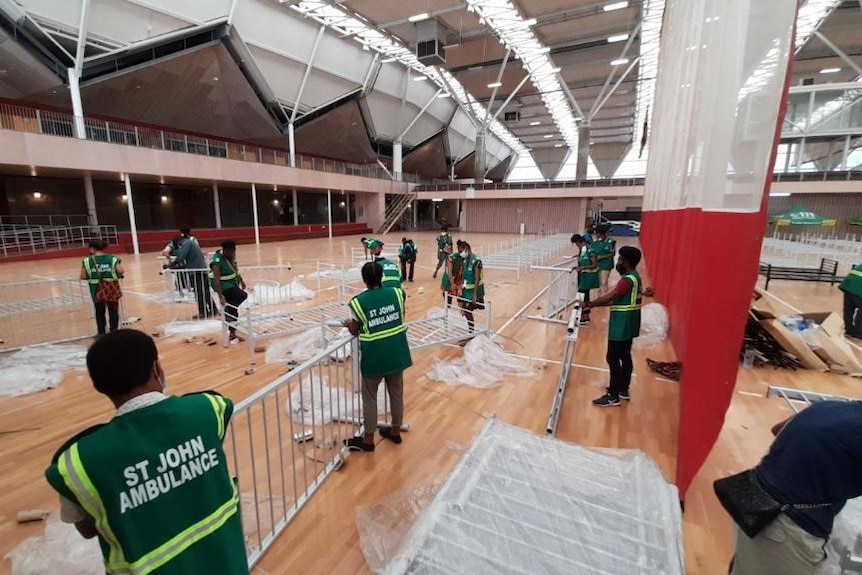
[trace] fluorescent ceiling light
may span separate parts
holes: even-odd
[[[628,39],[629,38],[629,34],[620,34],[616,35],[612,35],[607,38],[608,43],[614,43],[624,41]]]
[[[414,76],[413,81],[419,82],[422,81],[426,81],[428,78],[426,76],[422,75],[419,75],[415,77]]]
[[[603,11],[607,12],[622,9],[628,7],[628,1],[622,1],[620,2],[616,2],[608,4],[603,7]]]
[[[412,16],[408,18],[408,21],[412,23],[420,22],[429,19],[430,17],[429,13],[425,12],[426,13],[420,13]]]
[[[437,99],[449,98],[451,97],[449,93],[445,92],[441,92],[437,97],[439,98]]]
[[[564,145],[562,144],[555,144],[554,147],[556,148],[560,148]]]
[[[619,59],[611,60],[610,64],[611,66],[615,66],[624,65],[629,63],[629,59],[627,58],[623,58]]]
[[[541,124],[541,122],[539,121],[534,121],[529,123],[530,126],[537,126]]]
[[[771,197],[788,197],[792,194],[790,193],[772,192],[768,195]]]
[[[502,86],[502,83],[500,82],[492,82],[494,83],[490,83],[486,86],[489,88],[498,88]]]
[[[397,61],[397,58],[393,57],[391,57],[381,60],[381,63],[389,63]]]
[[[432,202],[438,203],[443,201],[443,199],[441,198],[432,198]]]
[[[554,135],[552,134],[547,134],[543,136],[545,139],[549,139],[554,137]]]
[[[841,68],[835,67],[831,68],[825,68],[821,70],[820,69],[820,74],[832,74],[837,73],[841,71]]]

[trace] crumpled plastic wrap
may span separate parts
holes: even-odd
[[[314,292],[305,287],[299,280],[295,279],[288,285],[282,285],[275,282],[258,282],[249,293],[249,305],[263,305],[285,303],[295,301],[314,299]]]
[[[222,331],[222,321],[215,319],[209,319],[207,320],[185,321],[173,321],[159,326],[160,331],[167,337],[179,335],[180,336],[191,336],[218,333]]]
[[[273,526],[283,519],[286,513],[285,502],[290,507],[293,503],[293,498],[286,495],[284,499],[280,496],[266,496],[259,493],[256,506],[254,492],[243,492],[240,497],[240,505],[247,552],[250,555],[259,550],[258,531],[258,522],[260,526],[260,535],[261,539],[272,532]]]
[[[72,524],[62,523],[55,515],[46,522],[43,535],[25,540],[10,551],[6,556],[12,563],[12,575],[103,575],[105,571],[102,555],[97,539],[84,539]]]
[[[848,501],[844,507],[834,520],[833,530],[826,548],[827,554],[826,565],[817,573],[842,573],[842,558],[847,550],[857,557],[862,555],[862,498],[857,498]],[[843,571],[849,575],[855,571]]]
[[[79,345],[54,344],[41,346],[27,347],[13,353],[0,355],[0,397],[11,397],[29,394],[58,386],[64,378],[64,372],[71,370],[82,370],[86,368],[85,361],[87,348]]]
[[[349,283],[354,282],[361,281],[361,269],[358,267],[342,270],[333,269],[329,270],[323,270],[320,272],[313,272],[307,275],[309,279],[316,279],[319,277],[322,279],[335,279],[342,280]]]
[[[456,307],[451,308],[448,312],[443,308],[437,307],[433,307],[428,310],[426,314],[426,319],[433,320],[439,320],[441,327],[442,327],[444,316],[446,319],[446,323],[451,327],[466,331],[468,328],[468,324],[467,320]]]
[[[583,574],[682,575],[685,571],[680,507],[677,488],[666,482],[654,460],[638,450],[588,449],[490,420],[431,503],[412,527],[395,558],[381,572],[387,574],[421,573],[428,575],[459,573],[529,574],[534,575]],[[367,535],[362,548],[375,548]]]
[[[360,547],[368,567],[375,573],[380,573],[396,555],[405,537],[418,518],[431,503],[443,482],[438,480],[423,484],[418,487],[405,488],[377,502],[356,508],[356,520],[360,542]]]
[[[508,376],[525,377],[532,377],[536,374],[526,361],[510,356],[486,334],[474,338],[467,343],[464,350],[464,359],[447,362],[436,359],[433,367],[427,376],[431,379],[454,386],[466,385],[477,388],[489,388],[497,385]]]
[[[817,335],[821,329],[819,325],[811,319],[807,319],[800,316],[783,316],[779,319],[785,327],[799,337],[812,349],[819,349],[821,345]]]
[[[307,330],[289,337],[274,340],[268,345],[265,355],[265,362],[269,364],[277,364],[291,362],[301,363],[310,359],[328,347],[338,344],[347,344],[353,337],[346,327],[334,334],[327,332],[327,338],[322,335],[320,328],[312,327]],[[329,355],[333,361],[346,361],[351,355],[351,347],[347,345],[342,345]]]
[[[285,401],[285,408],[295,422],[308,426],[319,426],[329,423],[338,418],[361,418],[362,414],[360,394],[346,388],[334,386],[330,388],[327,376],[319,377],[316,373],[302,376],[300,386],[293,390],[290,396],[290,401]],[[377,401],[378,414],[385,413],[385,385],[382,381],[378,388]]]
[[[666,308],[662,305],[658,303],[650,303],[641,307],[641,328],[639,337],[634,339],[633,347],[637,348],[653,345],[666,339],[669,327],[669,320]]]

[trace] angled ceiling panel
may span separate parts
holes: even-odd
[[[403,165],[403,171],[406,173],[414,173],[427,178],[438,178],[443,179],[447,177],[447,163],[446,159],[445,140],[443,133],[441,132],[416,147],[404,158]]]
[[[61,91],[66,92],[60,78],[22,47],[2,29],[0,29],[0,85],[0,97],[16,99],[25,99],[42,92]]]
[[[357,85],[362,85],[366,74],[373,59],[371,51],[363,51],[360,44],[356,41],[340,39],[327,30],[321,39],[315,59],[315,67],[350,81]]]
[[[536,149],[532,150],[532,155],[535,162],[545,179],[550,180],[554,179],[568,156],[569,149],[565,147],[559,148],[550,148]]]
[[[313,70],[308,77],[307,82],[301,97],[301,109],[317,108],[353,91],[360,87],[360,84],[356,84],[331,75]],[[285,100],[293,105],[295,95]]]
[[[399,133],[399,127],[402,123],[402,119],[410,114],[415,115],[419,110],[413,110],[411,106],[402,106],[400,99],[378,92],[372,92],[366,96],[366,101],[367,108],[372,117],[372,123],[375,131],[371,136],[376,139],[383,139],[394,140]]]
[[[282,6],[274,0],[238,0],[234,14],[233,24],[247,43],[266,47],[283,54],[290,58],[304,63],[310,54],[320,25],[309,19],[304,19],[288,8]]]
[[[377,157],[376,152],[372,149],[358,103],[354,100],[346,103],[324,115],[301,126],[296,132],[296,146],[299,153],[332,158],[355,163],[373,163]]]
[[[502,182],[508,172],[510,164],[514,159],[514,155],[511,155],[500,162],[487,173],[486,178],[494,182]]]
[[[593,143],[590,149],[590,156],[597,169],[603,178],[612,178],[622,161],[631,146],[629,143]]]
[[[194,25],[197,21],[180,15],[169,10],[173,15],[159,12],[131,2],[112,0],[91,0],[89,17],[87,29],[88,34],[92,34],[126,43],[133,43]],[[57,2],[57,4],[67,3],[77,6],[79,11],[81,2]],[[78,22],[77,16],[72,24],[77,30]]]
[[[472,152],[456,163],[454,170],[456,178],[463,179],[471,179],[475,177],[475,154]]]
[[[248,45],[249,50],[262,74],[278,99],[287,102],[292,102],[295,98],[306,67],[302,64],[282,57],[276,54],[253,45]]]
[[[403,91],[407,75],[404,67],[398,63],[392,62],[382,64],[372,87],[372,91],[376,91],[400,98]]]

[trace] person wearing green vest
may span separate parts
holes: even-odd
[[[616,241],[608,237],[609,225],[601,225],[596,230],[594,236],[594,240],[590,246],[597,259],[598,270],[601,289],[602,294],[607,293],[610,273],[614,266],[613,262],[616,251]]]
[[[90,256],[83,259],[79,278],[88,282],[91,295],[94,305],[98,337],[106,334],[106,311],[109,318],[110,331],[115,332],[119,326],[119,294],[115,301],[100,299],[97,295],[100,283],[117,282],[124,276],[124,270],[121,264],[121,259],[114,255],[105,253],[108,243],[100,238],[89,241]]]
[[[453,238],[448,232],[448,228],[444,226],[441,229],[441,233],[436,237],[437,247],[437,255],[438,259],[433,278],[436,279],[439,269],[447,264],[447,259],[452,252],[453,244]]]
[[[462,249],[464,242],[459,239],[456,244],[458,250],[448,255],[441,282],[441,287],[446,300],[447,309],[452,304],[452,297],[459,297],[463,279],[462,274],[463,260],[460,253]]]
[[[403,294],[401,270],[398,265],[384,257],[381,256],[377,256],[373,259],[383,268],[383,274],[382,283],[383,287],[391,287],[401,289]]]
[[[402,443],[401,428],[403,421],[403,373],[412,363],[406,332],[404,296],[402,290],[382,286],[383,269],[378,262],[367,262],[360,271],[367,290],[352,298],[349,304],[352,318],[344,324],[354,336],[358,336],[360,349],[360,368],[362,379],[362,390],[364,435],[348,439],[343,442],[349,449],[368,452],[375,450],[374,437],[378,419],[377,400],[378,388],[381,380],[385,380],[391,411],[391,428],[380,427],[381,436],[397,444]]]
[[[384,244],[383,242],[377,239],[373,238],[362,237],[361,242],[365,249],[365,257],[367,260],[369,252],[370,252],[372,256],[377,256],[381,254],[383,250]]]
[[[222,249],[215,252],[211,257],[209,277],[212,288],[216,293],[223,308],[229,331],[229,344],[237,344],[245,339],[236,334],[236,323],[238,319],[238,308],[247,298],[246,285],[239,272],[235,257],[236,253],[236,242],[232,240],[227,240],[222,243]]]
[[[596,258],[587,242],[581,235],[575,234],[572,239],[579,251],[578,264],[572,271],[576,271],[578,275],[578,292],[584,294],[583,304],[589,304],[591,300],[590,297],[592,289],[596,289],[600,287]],[[590,324],[590,308],[585,305],[581,314],[580,325],[586,326]]]
[[[236,485],[231,477],[222,444],[233,410],[232,402],[213,391],[174,397],[165,396],[166,379],[153,339],[142,332],[125,328],[97,340],[87,352],[86,363],[94,388],[109,398],[117,410],[111,420],[76,434],[58,449],[45,473],[48,483],[60,495],[60,519],[73,524],[84,538],[98,537],[106,573],[120,575],[183,575],[195,573],[249,574]]]
[[[461,243],[460,254],[463,261],[462,267],[463,287],[459,302],[464,316],[467,320],[469,333],[473,334],[474,329],[474,310],[484,310],[484,277],[481,258],[473,254],[470,244],[465,241]],[[459,345],[466,345],[467,339],[461,341]]]
[[[846,335],[858,339],[862,339],[862,264],[857,264],[849,273],[839,286],[839,289],[843,292],[844,306],[844,322]]]
[[[413,284],[413,281],[415,264],[417,257],[418,251],[412,239],[404,237],[402,240],[402,244],[398,255],[401,266],[401,278]]]
[[[600,306],[610,306],[607,353],[606,357],[610,371],[610,383],[606,394],[592,402],[598,407],[611,407],[620,405],[620,400],[630,400],[629,390],[633,368],[631,353],[633,339],[639,336],[641,320],[641,305],[642,291],[641,278],[635,269],[642,259],[640,249],[628,246],[620,248],[616,269],[622,276],[614,291],[598,298],[585,305],[587,309]]]

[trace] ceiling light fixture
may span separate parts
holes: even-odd
[[[420,22],[426,20],[430,18],[430,14],[426,12],[425,13],[421,13],[411,16],[408,18],[408,22],[415,23]]]
[[[560,148],[564,145],[562,144],[555,144],[554,147],[556,148]]]
[[[413,81],[418,82],[425,81],[429,78],[423,75],[419,75],[415,77],[414,76]]]
[[[272,203],[274,206],[278,206],[280,203],[281,202],[277,199],[273,199],[272,202]]]
[[[122,194],[121,199],[123,201],[127,201],[127,199],[128,199],[126,194]]]
[[[446,92],[442,92],[436,97],[439,99],[449,98],[452,96],[448,93]]]
[[[398,61],[396,60],[398,59],[394,57],[391,57],[381,60],[381,63],[390,63]]]
[[[627,34],[620,34],[609,36],[607,39],[608,43],[614,43],[624,41],[628,39],[629,38],[629,34],[625,33]]]
[[[619,1],[621,2],[616,2],[608,4],[603,7],[603,11],[608,12],[626,8],[628,7],[628,1]]]
[[[164,195],[163,194],[160,198],[161,203],[167,203],[168,201],[168,197]]]
[[[837,73],[841,71],[841,68],[835,67],[831,67],[833,68],[826,68],[823,69],[818,73],[823,74],[832,74]]]
[[[33,193],[33,198],[38,200],[42,198],[42,193],[38,191],[37,191]]]
[[[529,123],[530,126],[537,126],[541,124],[541,122],[539,121],[534,121]]]
[[[547,134],[543,136],[545,139],[549,139],[554,137],[554,135],[552,134]]]
[[[617,66],[624,65],[629,63],[629,59],[627,58],[623,58],[619,59],[611,60],[610,65],[613,66]]]
[[[498,88],[502,86],[502,83],[500,82],[492,82],[494,83],[490,83],[486,86],[489,88]]]

